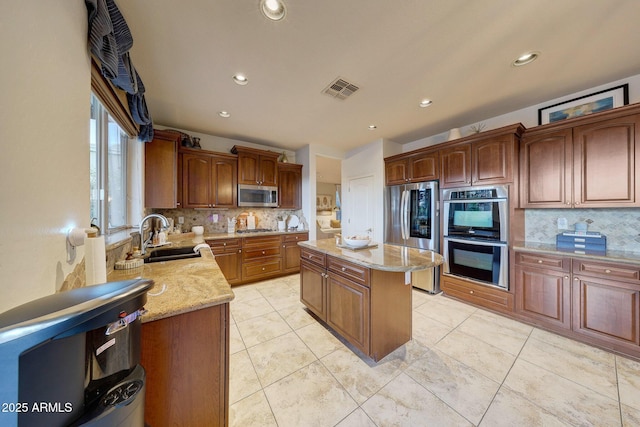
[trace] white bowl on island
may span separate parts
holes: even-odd
[[[355,236],[343,237],[343,239],[344,243],[349,246],[356,248],[361,248],[366,246],[370,244],[371,241],[369,237],[365,235],[353,235]]]

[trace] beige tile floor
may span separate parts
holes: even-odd
[[[230,426],[278,426],[282,427],[333,426],[640,426],[640,363],[597,349],[441,296],[433,296],[417,290],[413,291],[413,340],[376,364],[347,345],[310,315],[299,301],[299,275],[285,277],[233,288],[237,298],[231,303]]]

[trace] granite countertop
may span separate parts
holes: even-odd
[[[353,250],[336,246],[335,239],[331,238],[312,241],[298,242],[299,246],[311,249],[355,263],[369,268],[386,271],[399,272],[406,272],[423,270],[435,267],[442,264],[444,260],[440,254],[432,251],[398,246],[386,244],[378,244],[378,246],[373,248]]]
[[[632,264],[633,265],[640,266],[640,253],[636,252],[615,250],[607,250],[604,255],[584,254],[576,253],[569,251],[558,250],[555,243],[547,243],[520,241],[515,241],[512,248],[516,251],[524,251],[561,256],[567,256],[575,258],[580,258],[612,262]]]
[[[107,277],[108,281],[116,281],[140,278],[152,279],[155,283],[153,288],[149,290],[145,308],[149,311],[141,317],[143,323],[197,310],[232,301],[234,296],[230,286],[219,268],[210,249],[204,248],[200,249],[201,257],[164,262],[146,263],[141,267],[125,270],[114,270]],[[188,238],[179,241],[178,245],[189,246]],[[193,235],[189,238],[193,242]]]

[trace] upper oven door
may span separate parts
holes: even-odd
[[[507,233],[507,216],[508,212],[506,199],[477,199],[475,200],[450,200],[444,202],[444,235],[448,237],[485,239],[484,240],[507,242]]]

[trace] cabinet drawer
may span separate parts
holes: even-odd
[[[243,281],[257,278],[270,276],[275,274],[279,274],[281,270],[282,260],[274,257],[263,260],[259,262],[248,263],[244,263],[242,267],[242,279]]]
[[[282,239],[282,235],[273,235],[271,236],[246,237],[241,240],[243,240],[242,245],[244,249],[258,248],[280,246]]]
[[[283,236],[283,242],[287,243],[288,242],[308,241],[308,233],[296,233],[294,234],[287,234]]]
[[[364,285],[369,285],[369,268],[331,256],[327,256],[327,269]]]
[[[206,242],[211,248],[214,254],[222,253],[227,252],[234,252],[242,248],[242,240],[239,238],[234,238],[230,239],[226,239],[206,240]]]
[[[279,256],[281,255],[281,249],[280,245],[274,247],[252,248],[251,249],[243,248],[243,260],[247,261],[250,260],[266,257]]]
[[[315,251],[305,248],[301,248],[300,257],[321,266],[325,266],[326,256],[324,253]]]
[[[640,282],[640,267],[623,264],[616,264],[579,259],[573,259],[573,275],[582,275],[602,278],[606,278],[614,280],[622,280],[627,282],[638,283]]]
[[[501,290],[493,287],[474,283],[461,279],[443,274],[441,277],[441,288],[445,295],[449,295],[469,302],[481,306],[500,311],[513,312],[514,306],[514,296],[510,292]]]
[[[545,268],[568,272],[570,271],[571,263],[571,259],[563,257],[543,254],[520,252],[516,252],[515,256],[517,265]]]

